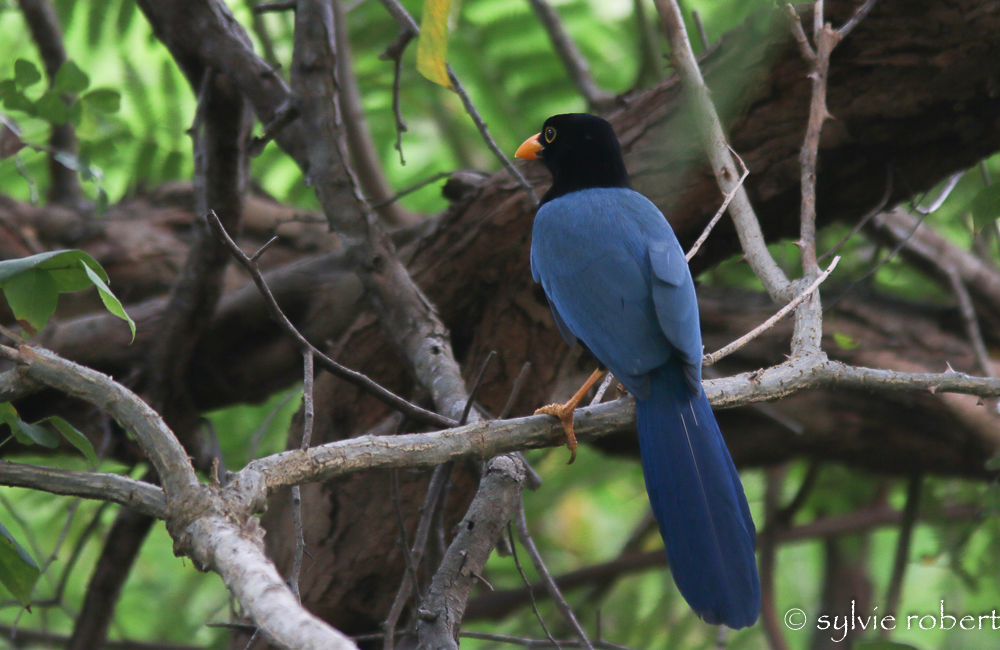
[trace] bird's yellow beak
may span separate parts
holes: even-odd
[[[539,140],[540,132],[527,139],[517,150],[514,157],[530,160],[539,160],[539,153],[543,148]]]

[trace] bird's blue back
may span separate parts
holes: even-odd
[[[539,209],[534,222],[531,256],[532,277],[542,284],[560,331],[571,345],[580,340],[635,396],[643,469],[651,504],[661,529],[675,582],[695,612],[707,621],[741,628],[754,623],[760,608],[760,593],[754,553],[755,531],[743,489],[701,385],[702,345],[694,285],[681,246],[660,211],[642,195],[626,188],[594,188],[572,192],[548,202]]]
[[[564,336],[571,345],[579,338],[636,397],[643,398],[649,393],[648,373],[671,358],[681,362],[689,372],[692,388],[700,386],[702,347],[695,291],[685,257],[673,231],[655,205],[633,190],[621,188],[596,188],[574,192],[547,203],[539,209],[534,222],[531,255],[532,276],[542,284]]]

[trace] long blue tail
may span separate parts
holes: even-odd
[[[636,401],[642,463],[648,495],[665,543],[667,556],[675,582],[692,609],[706,622],[738,629],[752,625],[757,619],[760,608],[760,589],[755,558],[755,529],[740,480],[704,392],[692,393],[680,364],[672,361],[651,373],[651,392],[649,398]]]

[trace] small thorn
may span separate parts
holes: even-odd
[[[928,390],[931,394],[936,394],[936,390],[937,390],[935,386],[930,386],[929,385]]]
[[[950,364],[950,362],[946,361],[947,372],[950,373],[954,373],[956,372]]]

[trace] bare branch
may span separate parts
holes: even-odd
[[[354,70],[348,27],[347,16],[342,0],[333,0],[337,77],[340,91],[338,95],[343,115],[343,124],[353,165],[366,196],[381,219],[391,226],[405,226],[420,222],[421,217],[406,210],[399,204],[391,201],[393,190],[385,176],[380,159],[369,131]],[[401,156],[401,142],[399,147]]]
[[[103,374],[65,360],[44,349],[23,346],[18,349],[0,346],[0,356],[23,365],[26,376],[40,383],[51,387],[100,407],[135,437],[161,477],[167,498],[182,498],[199,489],[199,484],[185,450],[155,412],[135,394]]]
[[[702,245],[708,238],[711,232],[724,214],[727,208],[739,189],[743,184],[749,173],[748,169],[740,156],[730,148],[730,150],[739,162],[743,171],[734,189],[726,195],[722,204],[712,219],[705,227],[702,233],[691,247],[686,255],[686,261],[690,262]]]
[[[518,183],[537,207],[539,201],[533,188],[498,146],[489,131],[486,125],[465,89],[449,65],[447,69],[450,82],[454,90],[461,100],[467,112],[475,124],[487,146],[501,164]],[[381,0],[387,9],[399,25],[402,30],[414,36],[419,35],[420,30],[416,23],[405,8],[396,0]]]
[[[490,461],[477,493],[465,517],[458,526],[458,532],[444,557],[428,591],[422,607],[417,613],[419,646],[441,649],[458,649],[457,633],[471,589],[504,528],[515,512],[518,505],[525,474],[520,461],[511,456],[500,456]]]
[[[599,88],[594,81],[586,60],[564,27],[558,13],[547,0],[529,0],[545,29],[557,53],[573,82],[592,110],[602,112],[612,107],[615,101],[615,96]]]
[[[694,111],[702,141],[719,185],[725,195],[736,192],[729,209],[748,262],[772,298],[777,301],[786,301],[792,297],[788,279],[767,250],[759,222],[750,203],[745,188],[737,185],[738,174],[720,121],[690,45],[682,17],[675,0],[655,0],[663,28],[671,45],[672,60],[680,75],[688,100]]]
[[[333,44],[335,33],[331,6],[318,0],[303,0],[297,5],[294,54],[291,80],[302,113],[301,122],[314,135],[307,144],[309,174],[317,196],[332,227],[337,230],[355,263],[355,270],[370,295],[382,328],[407,361],[417,382],[430,392],[437,411],[448,419],[457,419],[467,399],[463,380],[450,345],[448,332],[427,298],[415,284],[398,258],[392,241],[366,204],[349,161],[343,130],[339,94],[336,82],[336,54]]]
[[[312,481],[327,480],[364,470],[410,467],[432,467],[448,461],[467,457],[486,458],[518,450],[558,445],[562,427],[544,415],[515,419],[487,421],[430,433],[419,433],[396,436],[364,436],[314,447],[306,451],[287,451],[252,462],[237,474],[249,485],[269,489]],[[851,366],[828,359],[823,354],[806,354],[769,368],[704,382],[707,395],[714,408],[731,408],[791,395],[808,388],[841,387],[869,390],[952,392],[989,397],[1000,396],[1000,379],[976,377],[957,372],[935,373],[911,373]],[[634,426],[634,402],[630,399],[619,400],[577,410],[575,419],[578,438],[584,441],[617,432],[631,431]]]
[[[782,527],[775,530],[776,540],[781,543],[789,543],[809,539],[848,535],[899,524],[903,518],[903,512],[887,506],[876,506],[837,516],[819,518],[809,523],[791,527]],[[580,568],[553,578],[563,591],[603,584],[621,577],[665,566],[668,562],[662,549],[643,552],[635,552],[617,557],[609,561]],[[487,593],[469,602],[465,620],[499,620],[508,616],[518,608],[530,602],[528,588],[514,588]],[[969,521],[980,516],[978,506],[974,505],[948,506],[941,513],[940,519],[929,520],[928,523]],[[536,582],[531,587],[532,591],[543,597],[547,595],[543,586]],[[600,641],[594,641],[593,646],[600,647]],[[762,530],[760,537],[768,533]]]
[[[270,314],[282,329],[294,339],[300,349],[309,351],[318,362],[320,366],[332,374],[365,390],[391,407],[416,421],[443,427],[452,426],[458,422],[421,408],[408,402],[392,393],[361,373],[348,369],[331,359],[310,343],[295,327],[282,312],[258,267],[239,247],[222,227],[217,217],[209,214],[209,223],[224,240],[231,253],[250,274],[264,299]]]
[[[902,516],[891,578],[886,597],[886,613],[895,615],[898,611],[903,582],[909,560],[912,533],[918,517],[923,481],[923,476],[918,474],[910,478],[908,485],[906,502]]]
[[[786,305],[773,316],[752,331],[721,349],[703,357],[703,366],[710,366],[726,356],[740,349],[761,334],[772,328],[785,317],[808,299],[818,288],[821,283],[831,274],[841,258],[837,255],[825,271],[817,277],[809,287]]]
[[[19,5],[34,41],[39,50],[51,88],[59,69],[67,59],[60,25],[54,8],[48,0],[19,0]],[[49,142],[49,161],[50,183],[48,198],[51,203],[71,204],[80,199],[80,187],[76,170],[69,168],[57,159],[57,154],[68,154],[74,157],[77,151],[77,140],[73,125],[68,121],[61,125],[53,125]]]
[[[167,502],[163,492],[158,486],[114,474],[73,471],[5,461],[0,461],[0,485],[29,488],[51,493],[112,502],[125,506],[144,514],[160,519],[166,519]]]
[[[593,650],[593,646],[577,620],[570,606],[563,597],[558,587],[547,569],[541,556],[530,535],[523,507],[523,503],[519,502],[515,518],[516,525],[518,532],[518,537],[528,554],[549,595],[555,602],[567,625],[571,628],[585,649]]]
[[[944,270],[948,276],[953,290],[958,300],[960,310],[970,344],[974,352],[978,364],[984,376],[993,377],[997,376],[983,339],[978,320],[969,292],[956,269],[952,267]]]

